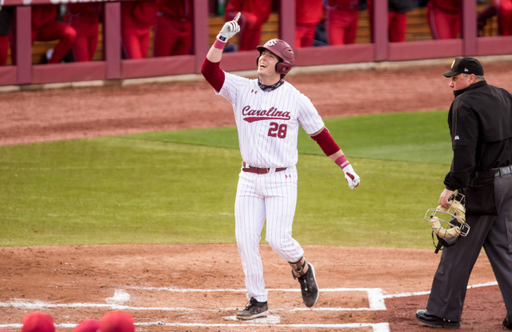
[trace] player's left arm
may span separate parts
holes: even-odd
[[[310,135],[311,138],[316,141],[326,155],[342,169],[345,175],[345,178],[350,188],[353,189],[358,186],[360,182],[360,178],[355,172],[352,166],[348,161],[342,150],[339,147],[330,134],[330,133],[326,127],[324,127],[315,133]]]

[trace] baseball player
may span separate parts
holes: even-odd
[[[296,36],[295,47],[299,48],[302,47],[311,47],[315,36],[316,26],[320,21],[322,16],[323,0],[296,0],[296,29],[295,27]]]
[[[407,25],[407,12],[413,11],[417,4],[415,0],[388,0],[388,38],[389,42],[404,42],[406,33]],[[372,37],[372,41],[374,40],[373,35],[373,4],[375,0],[367,0],[367,7],[370,18],[370,32]]]
[[[97,48],[99,25],[100,16],[102,7],[102,3],[93,2],[91,3],[69,3],[67,6],[68,15],[67,20],[68,24],[74,28],[77,34],[75,43],[72,47],[73,56],[77,62],[87,61],[91,61]]]
[[[233,19],[238,12],[241,12],[240,21],[241,30],[239,36],[239,51],[254,50],[260,42],[262,25],[268,20],[272,10],[272,0],[230,0],[226,7],[226,10],[224,16],[227,21]]]
[[[461,26],[461,0],[430,0],[427,5],[427,20],[431,30],[432,36],[435,39],[454,39],[458,36]]]
[[[341,45],[354,43],[357,35],[358,19],[358,0],[328,0],[325,17],[329,43],[331,45]]]
[[[149,50],[150,34],[150,28],[155,23],[158,6],[156,0],[151,0],[147,1],[121,1],[121,26],[122,48],[124,57],[128,59],[139,59],[146,58]]]
[[[57,12],[57,5],[32,5],[32,44],[35,40],[40,41],[50,41],[59,39],[59,43],[55,47],[51,57],[48,61],[48,63],[59,63],[66,54],[71,48],[75,41],[76,37],[76,32],[74,28],[62,22],[56,20]]]
[[[191,0],[162,0],[159,4],[159,10],[155,27],[154,48],[154,56],[157,57],[175,55],[185,55],[189,54],[192,43],[192,5]]]
[[[503,36],[507,36],[512,35],[512,0],[493,0],[494,5],[497,10],[498,24],[499,35]]]
[[[238,23],[239,13],[232,21],[225,23],[208,53],[202,67],[202,74],[212,86],[217,94],[222,96],[232,103],[238,131],[239,144],[243,161],[238,184],[235,204],[236,236],[237,244],[243,267],[249,303],[245,309],[236,314],[239,319],[247,320],[268,315],[267,297],[259,248],[261,232],[266,218],[266,240],[276,254],[290,264],[293,277],[299,281],[303,300],[307,307],[313,307],[317,301],[319,293],[313,265],[305,260],[303,250],[298,242],[292,238],[292,227],[297,198],[297,173],[296,164],[298,160],[297,141],[299,124],[318,143],[326,155],[331,159],[344,171],[349,187],[353,189],[359,185],[360,179],[324,125],[322,119],[309,99],[283,79],[293,66],[294,58],[293,50],[284,40],[273,39],[256,48],[261,54],[256,58],[258,79],[249,79],[223,72],[220,67],[223,49],[228,39],[234,36],[240,29]]]

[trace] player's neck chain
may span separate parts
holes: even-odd
[[[276,89],[282,85],[284,84],[284,80],[282,79],[276,83],[272,85],[266,85],[262,84],[259,78],[258,79],[258,84],[261,90],[266,91],[264,92],[269,92]]]

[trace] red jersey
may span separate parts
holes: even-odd
[[[428,4],[429,6],[439,8],[447,11],[454,12],[460,12],[461,8],[461,1],[463,0],[429,0]]]
[[[328,0],[328,6],[339,10],[358,10],[359,2],[358,0]]]
[[[159,10],[175,20],[183,20],[181,19],[192,20],[192,8],[190,0],[158,0]]]
[[[94,3],[88,2],[90,3],[68,3],[67,6],[67,10],[70,15],[77,15],[93,17],[99,17],[99,16],[101,12],[101,4],[96,2]]]
[[[140,28],[148,28],[155,24],[156,18],[156,14],[158,11],[158,5],[156,0],[150,1],[121,1],[121,19],[122,25],[133,26]]]
[[[296,23],[310,24],[314,24],[318,23],[321,19],[323,4],[323,0],[295,0],[296,10]]]
[[[226,7],[225,14],[225,19],[228,20],[228,13],[231,12],[235,12],[235,13],[244,11],[249,12],[255,15],[259,18],[259,22],[262,24],[267,21],[271,13],[272,9],[272,0],[231,0]]]
[[[38,30],[42,26],[51,21],[55,21],[57,13],[57,5],[34,5],[31,12],[32,14],[32,30]]]

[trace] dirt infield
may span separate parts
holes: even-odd
[[[61,332],[71,331],[73,325],[83,319],[91,317],[99,319],[106,312],[117,308],[130,312],[135,318],[140,331],[433,331],[418,325],[414,318],[415,311],[424,307],[439,258],[432,250],[305,246],[306,256],[315,266],[322,295],[314,310],[304,310],[298,291],[298,283],[291,278],[288,266],[275,255],[267,245],[262,246],[262,255],[269,296],[271,316],[267,321],[248,323],[232,320],[236,310],[245,304],[243,271],[235,245],[115,245],[111,246],[77,246],[0,248],[0,328],[19,332],[22,315],[35,310],[43,310],[53,315]],[[0,145],[133,133],[146,131],[235,125],[231,107],[223,98],[217,97],[204,81],[168,84],[8,93],[0,94]],[[289,81],[310,98],[324,118],[349,115],[418,110],[446,109],[453,98],[446,79],[441,76],[447,67],[423,67],[397,70],[346,72],[289,77]],[[493,284],[468,290],[461,331],[499,331],[506,312],[498,287]],[[512,91],[512,63],[483,63],[488,82]],[[470,285],[484,284],[496,281],[486,256],[482,254],[472,274]]]

